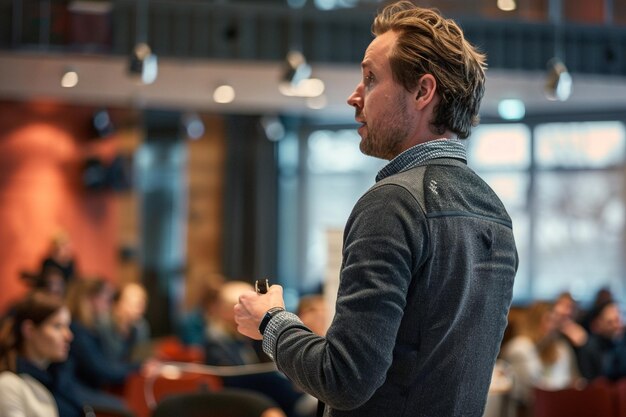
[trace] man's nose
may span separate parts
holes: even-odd
[[[347,102],[348,104],[349,105],[354,107],[358,109],[362,108],[362,105],[361,84],[359,84],[348,98]]]

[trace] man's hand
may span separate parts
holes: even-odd
[[[268,310],[274,307],[284,307],[283,292],[283,288],[279,285],[271,285],[266,294],[260,295],[253,291],[248,291],[240,295],[239,303],[234,306],[235,320],[238,326],[237,329],[240,333],[253,339],[261,340],[262,336],[259,331],[259,326],[263,318]]]

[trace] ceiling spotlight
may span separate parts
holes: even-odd
[[[513,11],[517,8],[515,0],[497,0],[497,6],[500,10],[505,11]]]
[[[129,72],[140,77],[141,82],[144,84],[151,84],[157,79],[158,69],[157,56],[152,53],[148,44],[144,43],[137,43],[132,52],[129,65]]]
[[[572,78],[563,62],[557,58],[552,58],[548,63],[548,71],[544,91],[549,100],[553,100],[565,101],[570,97],[572,88]]]
[[[315,78],[306,78],[295,85],[288,83],[279,83],[279,90],[283,95],[291,97],[301,97],[306,98],[317,97],[323,94],[325,90],[325,85],[322,80]]]
[[[219,85],[214,91],[213,96],[214,101],[218,103],[223,104],[231,103],[235,98],[235,91],[233,87],[227,84]]]
[[[72,88],[74,87],[78,84],[79,80],[78,74],[75,70],[71,69],[66,69],[63,73],[61,79],[61,86],[65,88]]]

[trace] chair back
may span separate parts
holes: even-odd
[[[220,390],[222,387],[222,381],[220,377],[213,375],[185,372],[173,375],[162,375],[152,379],[147,379],[143,376],[138,374],[129,377],[125,386],[124,398],[137,417],[148,417],[159,401],[165,397],[173,394]]]
[[[626,378],[621,378],[615,383],[617,399],[617,406],[618,416],[626,416]]]
[[[538,388],[534,388],[534,396],[533,417],[614,417],[618,416],[615,392],[611,384],[606,381],[601,380],[590,384],[583,389],[573,389],[573,388],[554,391],[545,390]]]
[[[227,388],[217,392],[207,392],[178,394],[170,395],[159,402],[151,417],[261,417],[267,410],[277,408],[276,404],[266,397],[253,391]]]
[[[177,336],[169,336],[155,342],[154,350],[154,354],[156,358],[162,361],[184,362],[199,363],[204,363],[204,352],[202,348],[198,346],[185,346]]]

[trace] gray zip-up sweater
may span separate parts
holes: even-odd
[[[279,369],[304,390],[326,403],[328,416],[381,417],[423,417],[482,416],[493,368],[506,324],[518,259],[509,216],[497,196],[465,163],[457,141],[438,141],[412,148],[380,172],[378,181],[356,204],[344,230],[343,260],[335,316],[325,338],[314,335],[291,313],[281,312],[270,321],[264,335],[264,349],[275,361]]]

